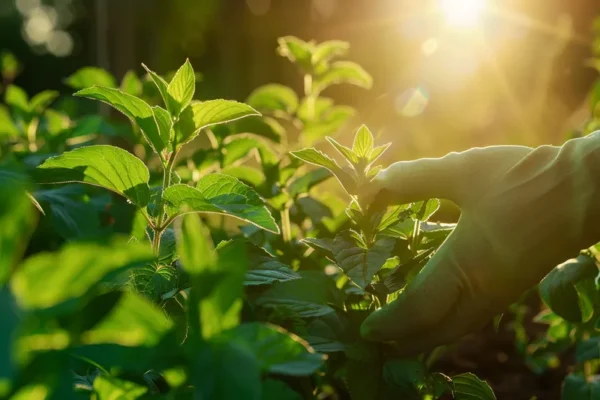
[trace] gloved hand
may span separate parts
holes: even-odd
[[[586,137],[569,141],[561,147],[543,146],[535,149],[517,146],[498,146],[472,149],[462,153],[452,153],[440,158],[395,163],[377,175],[369,191],[386,197],[388,203],[399,204],[432,198],[445,198],[453,201],[463,210],[457,227],[423,269],[410,283],[398,299],[369,316],[362,325],[361,333],[365,339],[376,341],[396,341],[401,354],[412,355],[456,340],[468,332],[479,329],[493,316],[502,312],[525,291],[537,283],[555,266],[600,240],[600,131]]]

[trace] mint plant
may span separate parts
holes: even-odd
[[[75,95],[105,102],[127,116],[138,128],[160,162],[162,169],[162,185],[152,192],[149,183],[149,171],[142,161],[126,151],[113,146],[97,145],[82,147],[48,159],[36,169],[36,179],[42,183],[59,183],[78,182],[103,187],[123,196],[137,208],[148,223],[153,251],[158,255],[162,235],[177,216],[190,212],[217,213],[236,217],[247,221],[267,230],[278,232],[277,226],[256,192],[236,179],[225,175],[207,175],[193,187],[173,181],[173,168],[177,155],[183,146],[194,138],[206,127],[258,114],[254,109],[247,105],[233,101],[217,100],[203,102],[193,101],[195,89],[195,73],[188,60],[177,72],[169,83],[156,74],[148,70],[162,97],[166,108],[151,106],[141,99],[115,88],[96,86],[79,91]]]
[[[402,295],[402,290],[406,284],[424,265],[452,229],[432,226],[426,222],[439,206],[439,200],[433,200],[378,209],[366,208],[356,196],[381,168],[373,165],[390,145],[375,146],[373,135],[365,125],[357,130],[351,149],[330,138],[326,138],[348,164],[342,167],[332,158],[312,147],[291,152],[293,156],[303,161],[326,169],[334,175],[352,199],[346,211],[354,227],[337,233],[334,238],[305,238],[304,243],[323,255],[344,274],[337,279],[336,285],[342,288],[345,297],[340,310],[309,315],[328,319],[330,324],[347,324],[354,333],[340,333],[323,337],[314,337],[315,331],[309,328],[307,334],[317,348],[336,352],[341,350],[345,354],[346,384],[353,399],[382,398],[440,398],[449,392],[456,398],[467,398],[476,394],[482,399],[496,399],[488,384],[471,374],[458,375],[451,378],[442,374],[427,371],[437,356],[433,352],[429,357],[409,360],[396,358],[393,345],[377,345],[361,341],[358,331],[361,322],[373,311]],[[284,307],[287,301],[279,303],[272,297],[265,305]]]

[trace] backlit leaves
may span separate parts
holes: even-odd
[[[148,185],[149,173],[143,162],[126,151],[116,147],[103,145],[97,145],[79,148],[48,159],[36,169],[36,177],[39,183],[59,183],[80,182],[106,188],[124,196],[139,207],[144,207],[149,203],[150,193]]]

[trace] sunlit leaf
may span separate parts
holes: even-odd
[[[28,107],[31,112],[40,113],[44,111],[59,95],[59,92],[50,90],[45,90],[33,96],[29,103]]]
[[[125,93],[135,96],[141,96],[143,92],[143,85],[141,81],[135,72],[130,69],[124,76],[121,83],[120,88]]]
[[[316,46],[312,55],[312,61],[313,65],[318,65],[322,63],[327,62],[336,57],[345,56],[348,52],[350,45],[347,41],[331,40],[320,43]]]
[[[312,59],[313,45],[293,36],[278,37],[278,42],[279,46],[277,50],[280,55],[287,58],[294,63],[306,70],[310,70],[312,67]]]
[[[466,373],[458,375],[452,377],[454,388],[454,398],[457,400],[496,400],[496,397],[491,388],[487,382],[479,379],[478,377],[471,373]]]
[[[261,199],[252,188],[242,183],[237,179],[223,174],[209,174],[200,179],[196,188],[185,185],[173,185],[166,190],[163,195],[168,205],[170,215],[194,212],[203,212],[224,214],[238,218],[275,233],[280,232],[278,227]]]
[[[14,107],[24,112],[28,111],[29,107],[29,100],[26,92],[21,88],[17,86],[13,85],[9,85],[5,90],[4,99],[5,103],[9,106]]]
[[[65,80],[65,84],[74,89],[78,90],[87,88],[95,85],[110,88],[116,88],[117,84],[114,78],[110,73],[103,69],[95,67],[83,67]]]
[[[346,83],[354,85],[362,88],[369,89],[372,87],[372,77],[359,65],[350,61],[338,61],[331,64],[331,66],[320,76],[315,80],[314,90],[319,93],[331,85]]]
[[[341,155],[351,163],[356,165],[359,161],[357,154],[351,149],[344,146],[331,137],[326,138]]]
[[[331,175],[326,168],[319,168],[310,171],[304,174],[290,183],[288,187],[289,192],[292,197],[295,197],[301,194],[308,193],[311,188],[331,178]]]
[[[80,182],[106,188],[124,196],[139,207],[144,207],[149,203],[150,193],[148,185],[149,173],[147,168],[142,161],[126,151],[116,147],[104,145],[97,145],[79,148],[48,159],[36,169],[36,177],[39,183],[59,183]]]
[[[140,398],[147,392],[148,388],[139,384],[129,381],[122,380],[108,375],[100,375],[94,379],[94,391],[97,396],[97,400],[134,400]]]
[[[298,98],[294,90],[286,86],[278,84],[267,84],[256,89],[250,94],[246,101],[248,105],[261,112],[270,112],[281,111],[287,114],[291,115],[295,113],[298,107]]]
[[[363,124],[358,130],[355,136],[352,149],[357,155],[360,158],[364,158],[368,157],[372,150],[374,141],[373,136],[369,129]]]
[[[175,141],[178,146],[182,145],[193,139],[203,129],[213,125],[234,121],[244,117],[261,115],[255,110],[246,104],[228,100],[212,100],[203,102],[194,102],[181,113],[179,121],[174,125],[175,135]]]
[[[182,110],[188,106],[192,100],[195,92],[195,76],[193,68],[189,60],[187,60],[176,73],[167,88],[167,93],[174,102],[169,109],[169,112],[174,116],[178,116]]]
[[[152,109],[146,102],[136,97],[123,92],[117,89],[95,86],[77,92],[74,96],[84,97],[101,101],[112,106],[133,121],[139,126],[148,142],[154,149],[159,154],[166,146],[161,137],[156,123]]]

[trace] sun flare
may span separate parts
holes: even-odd
[[[444,17],[448,24],[457,27],[467,28],[475,26],[479,21],[485,6],[485,0],[439,0],[439,5]]]

